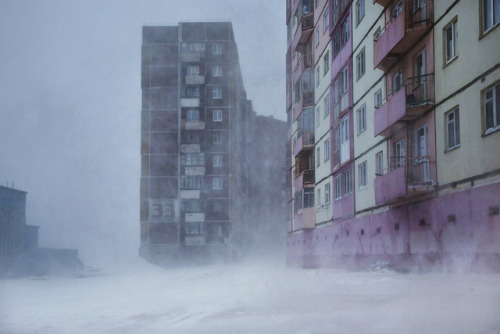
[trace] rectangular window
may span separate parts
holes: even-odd
[[[366,130],[366,107],[364,103],[356,112],[357,116],[357,133],[359,134]]]
[[[222,144],[222,133],[220,132],[217,132],[213,133],[213,144]]]
[[[348,70],[348,66],[347,66],[342,70],[341,75],[342,79],[341,84],[341,93],[342,95],[346,93],[348,91],[349,81]]]
[[[323,21],[324,31],[322,32],[326,32],[327,28],[328,30],[329,24],[329,10],[328,7],[323,15]]]
[[[341,48],[340,37],[340,32],[338,32],[333,38],[333,59],[335,59],[340,52]]]
[[[202,176],[182,176],[181,179],[181,188],[184,189],[202,189],[204,186],[204,177]]]
[[[405,165],[405,161],[406,151],[404,139],[401,139],[394,144],[394,156],[392,159],[393,168],[395,169]]]
[[[188,98],[199,98],[200,94],[200,88],[197,86],[189,86],[185,87],[185,96]]]
[[[320,108],[319,106],[316,110],[316,115],[315,120],[316,128],[318,128],[320,124]]]
[[[314,207],[314,188],[310,187],[303,189],[303,207],[306,208],[310,207]]]
[[[329,160],[330,158],[330,138],[327,138],[324,142],[324,160],[325,162]]]
[[[482,0],[482,17],[483,29],[483,33],[489,30],[500,22],[500,0]]]
[[[384,168],[383,159],[383,152],[380,152],[376,154],[376,175],[379,176],[383,175]]]
[[[216,167],[222,167],[222,156],[223,155],[217,154],[213,156],[213,166]]]
[[[316,28],[315,32],[316,44],[316,48],[319,44],[320,39],[319,28]]]
[[[223,179],[218,177],[214,177],[216,178],[213,178],[213,182],[212,187],[213,190],[222,190],[223,188]]]
[[[365,1],[363,0],[358,0],[356,3],[356,23],[358,24],[361,22],[365,15]]]
[[[318,87],[320,82],[320,67],[318,63],[318,67],[316,69],[316,87]]]
[[[187,66],[187,75],[199,75],[199,66],[191,65],[193,66]]]
[[[460,136],[459,113],[459,108],[454,109],[445,114],[446,122],[447,144],[447,150],[450,150],[460,146]]]
[[[457,19],[446,26],[443,30],[444,50],[445,50],[444,57],[444,63],[446,64],[453,60],[457,55],[457,36],[458,38],[457,29]]]
[[[382,89],[379,89],[374,95],[374,104],[376,109],[378,109],[382,104]]]
[[[329,52],[328,50],[323,58],[323,75],[326,75],[329,70]]]
[[[348,16],[342,24],[341,31],[342,40],[341,38],[342,45],[342,49],[348,42],[350,37],[349,26],[349,18]]]
[[[321,156],[320,152],[320,148],[319,146],[316,150],[316,167],[319,167],[320,165],[320,160]]]
[[[485,133],[483,134],[488,134],[495,131],[500,129],[500,83],[483,92],[484,106],[484,123]]]
[[[204,153],[186,153],[188,154],[183,154],[181,157],[181,164],[185,166],[204,166]]]
[[[329,115],[330,111],[330,96],[331,95],[327,94],[324,99],[323,101],[324,107],[324,118],[325,118]]]
[[[350,159],[350,151],[349,130],[349,118],[347,117],[340,122],[340,163],[343,163]]]
[[[365,49],[363,48],[357,56],[356,59],[357,75],[357,79],[359,79],[364,75],[365,71]]]
[[[223,47],[221,43],[214,43],[212,46],[212,54],[214,55],[218,55],[222,54],[223,50]]]
[[[213,110],[212,113],[212,117],[213,115],[212,120],[215,122],[222,122],[222,110]]]
[[[222,99],[222,88],[213,88],[213,99]]]
[[[363,188],[367,186],[367,162],[365,161],[358,166],[359,188]]]
[[[188,121],[199,121],[199,110],[195,109],[188,109],[186,115],[187,122]]]
[[[215,77],[221,77],[222,75],[222,65],[213,65],[212,68],[212,76]]]
[[[326,183],[328,184],[325,184],[325,204],[329,204],[331,200],[331,187],[330,183]]]
[[[402,71],[400,70],[392,75],[392,93],[395,94],[402,86]]]
[[[348,169],[344,174],[344,192],[346,195],[351,193],[352,191],[352,174],[351,169]]]
[[[334,180],[335,184],[335,199],[337,200],[341,198],[342,196],[342,176],[341,174],[337,176],[336,176]]]
[[[321,190],[319,187],[316,191],[316,202],[319,207],[321,204]]]

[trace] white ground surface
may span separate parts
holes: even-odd
[[[69,277],[54,277],[39,279],[0,280],[0,333],[208,333],[382,333],[452,333],[457,334],[500,333],[500,275],[451,274],[447,273],[403,274],[388,272],[350,272],[328,269],[288,269],[279,261],[258,261],[237,265],[217,265],[166,270],[139,261],[133,265],[136,269],[83,278]]]

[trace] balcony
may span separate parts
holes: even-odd
[[[305,48],[304,47],[311,36],[314,30],[314,13],[309,13],[302,16],[299,24],[295,33],[293,44],[294,50],[298,52],[303,52]]]
[[[424,1],[418,0],[406,0],[401,2],[401,5],[392,9],[390,18],[383,29],[376,32],[374,38],[374,67],[384,71],[388,69],[397,58],[407,52],[431,29],[433,14],[433,0],[428,0]]]
[[[189,130],[204,130],[205,128],[205,122],[203,121],[190,121],[182,120],[182,129]]]
[[[434,107],[434,73],[413,77],[406,80],[404,89],[393,92],[391,92],[386,101],[380,107],[375,109],[374,126],[374,131],[375,135],[380,135],[387,137],[397,130],[396,124],[401,121],[411,121],[417,119]]]
[[[375,0],[373,1],[374,5],[375,3],[380,5],[385,8],[386,7],[390,4],[392,0]]]
[[[314,147],[314,142],[315,138],[314,135],[314,131],[304,131],[298,138],[295,143],[294,148],[294,156],[297,156],[302,150],[307,149],[313,149]]]
[[[307,170],[303,171],[303,184],[306,185],[314,185],[315,181],[315,170],[313,169],[311,170]]]
[[[198,98],[181,98],[180,105],[181,103],[181,107],[199,107],[200,103],[200,99]]]
[[[312,208],[303,208],[299,210],[298,211],[295,215],[294,224],[294,230],[310,229],[314,229],[315,227],[315,209],[311,207]]]
[[[433,190],[435,183],[431,178],[431,169],[436,168],[428,155],[423,157],[390,157],[390,167],[387,173],[379,176],[374,180],[375,192],[375,204],[380,204],[393,202],[404,199]]]
[[[200,176],[205,175],[205,167],[201,167],[197,166],[199,167],[185,167],[185,171],[184,175],[189,176]]]
[[[185,83],[188,84],[204,84],[205,82],[205,76],[201,75],[187,75],[185,78]]]
[[[303,108],[314,105],[314,91],[310,92],[303,92],[302,95],[302,106]]]

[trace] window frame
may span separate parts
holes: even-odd
[[[217,145],[221,145],[223,141],[222,136],[222,132],[214,132],[212,136],[212,143]]]
[[[457,28],[458,18],[456,15],[443,29],[442,33],[443,35],[443,66],[446,66],[458,57],[458,47],[457,49],[458,41],[458,33]],[[452,46],[453,54],[451,57],[448,57],[448,31],[451,27],[452,31],[452,40],[453,48]]]
[[[356,3],[356,26],[358,26],[363,19],[365,15],[365,0],[358,0]]]
[[[483,135],[484,136],[491,134],[500,130],[500,105],[497,104],[497,100],[500,100],[500,92],[500,82],[496,82],[496,83],[483,90],[481,94],[482,108],[483,113],[482,117]],[[487,104],[491,102],[492,104],[492,111],[493,127],[487,127]],[[486,96],[489,91],[493,92],[491,98],[487,99],[486,100]]]
[[[375,160],[375,166],[376,166],[375,170],[375,174],[376,176],[380,176],[384,175],[383,170],[384,172],[384,166],[383,155],[384,157],[383,151],[380,151],[376,153]]]
[[[212,98],[215,100],[219,100],[223,99],[223,89],[220,87],[213,87],[213,91]]]
[[[325,33],[326,32],[328,28],[330,23],[329,12],[329,8],[327,7],[323,15],[323,33]]]
[[[329,54],[329,50],[328,50],[323,57],[323,76],[325,76],[328,72],[330,68],[330,66],[329,61],[330,63]]]
[[[216,109],[212,110],[212,121],[215,122],[222,122],[223,118],[222,113],[222,109]]]
[[[323,144],[324,150],[324,162],[328,161],[330,158],[330,137],[328,137],[324,142],[324,146]]]
[[[327,182],[324,187],[324,197],[325,195],[324,201],[325,199],[325,205],[327,205],[331,203],[331,186],[330,182]]]
[[[446,146],[445,153],[460,147],[460,123],[459,108],[460,107],[456,106],[444,114],[445,120],[445,140]],[[450,126],[454,127],[453,128],[453,137],[454,143],[450,147]],[[453,116],[453,118],[450,122],[449,116]]]
[[[188,109],[186,112],[186,121],[199,121],[200,119],[200,113],[199,109]],[[197,117],[192,117],[195,115]]]
[[[324,98],[323,100],[324,108],[324,112],[323,119],[330,115],[330,95],[331,94],[327,93]]]
[[[344,178],[344,195],[348,195],[352,193],[353,189],[352,184],[352,168],[348,168],[343,174]]]
[[[341,199],[342,197],[342,174],[338,174],[340,175],[335,176],[334,180],[334,184],[335,198],[334,198],[336,201]]]
[[[359,184],[358,188],[361,189],[367,188],[367,162],[365,159],[365,161],[359,164],[358,166],[358,170]]]
[[[223,178],[219,177],[214,177],[212,180],[212,190],[223,190]]]
[[[212,54],[215,55],[222,55],[223,53],[223,47],[222,43],[213,43],[212,46]]]
[[[357,122],[357,136],[366,130],[366,104],[363,104],[361,107],[356,110]]]
[[[222,77],[223,75],[223,70],[222,65],[220,65],[214,64],[216,65],[212,65],[212,76],[215,77]]]
[[[382,106],[382,88],[379,88],[374,94],[374,106],[376,110]],[[378,100],[379,98],[379,102]]]
[[[495,0],[480,0],[479,3],[481,9],[480,14],[480,38],[482,37],[497,27],[500,23],[500,13],[499,15],[499,19],[496,23],[495,20],[495,12],[496,10],[500,11],[500,8],[494,8]],[[485,27],[486,22],[487,22],[486,18],[485,5],[484,7],[485,1],[490,3],[491,1],[491,18],[490,16],[491,21],[491,25],[487,27]]]
[[[221,154],[214,154],[212,158],[212,166],[215,167],[223,167],[223,158]]]
[[[363,47],[356,57],[356,62],[357,80],[359,80],[365,74],[366,70],[366,64],[365,47]]]
[[[321,163],[320,164],[321,160],[321,152],[320,148],[322,147],[317,147],[316,150],[316,166],[317,168],[320,167]]]

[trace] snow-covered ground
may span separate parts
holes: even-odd
[[[0,280],[0,333],[7,333],[214,333],[312,333],[452,333],[457,334],[500,333],[500,275],[450,274],[446,273],[403,274],[388,271],[364,272],[350,272],[328,269],[287,269],[281,261],[248,261],[237,265],[215,265],[164,270],[140,261],[133,262],[134,269],[88,277],[52,277],[41,279]]]

